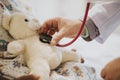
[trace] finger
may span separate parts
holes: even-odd
[[[40,33],[48,33],[46,32],[50,29],[48,27],[44,27],[48,25],[45,24],[41,26],[40,29]]]
[[[53,27],[49,28],[48,32],[47,33],[47,34],[52,35],[56,32],[58,32],[58,28]]]
[[[57,45],[58,42],[64,37],[65,37],[64,33],[65,35],[64,29],[61,29],[53,38],[51,41],[51,45],[53,46]]]
[[[70,35],[72,36],[68,36],[69,38],[73,38],[77,35]]]
[[[55,34],[56,31],[52,30],[48,30],[47,34],[53,36],[51,35]]]
[[[39,32],[46,33],[50,30],[58,31],[58,19],[56,17],[55,19],[51,19],[46,21],[47,22],[42,23],[44,24],[42,25],[40,30],[42,30]]]
[[[57,28],[58,26],[58,21],[55,17],[55,19],[51,19],[46,21],[47,22],[44,22],[41,28],[49,28],[47,29]]]
[[[101,71],[101,77],[105,79],[106,75],[106,73],[104,69]]]

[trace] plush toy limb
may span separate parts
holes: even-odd
[[[34,59],[30,60],[29,59],[29,63],[28,61],[27,64],[31,71],[31,75],[32,74],[39,77],[39,80],[48,80],[51,78],[49,76],[50,72],[50,68],[46,60],[39,58],[40,59],[36,59],[32,60]]]
[[[64,50],[62,54],[62,63],[69,61],[82,62],[82,57],[77,53],[73,51],[69,51],[65,50],[67,51]]]
[[[18,78],[14,79],[17,80],[39,80],[39,77],[34,75],[26,75],[22,76]]]
[[[22,40],[17,40],[19,41],[13,41],[8,44],[7,51],[12,54],[17,55],[21,52],[24,51],[24,44]]]

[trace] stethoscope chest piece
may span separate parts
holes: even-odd
[[[41,42],[50,44],[52,38],[53,37],[44,33],[41,33],[39,36],[39,38]]]

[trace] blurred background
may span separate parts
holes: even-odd
[[[38,16],[41,22],[42,22],[47,19],[60,16],[73,19],[79,19],[83,16],[84,12],[85,4],[86,4],[85,0],[28,0],[30,3],[33,9],[33,13],[37,18]]]
[[[77,49],[77,52],[81,54],[84,58],[85,59],[85,63],[83,64],[95,67],[98,79],[96,80],[103,80],[100,77],[100,73],[102,68],[109,62],[115,58],[119,57],[120,55],[120,27],[118,27],[108,39],[104,44],[101,44],[95,41],[87,42],[80,38],[72,45],[68,47],[65,48],[68,49],[73,49],[71,48]],[[32,12],[37,19],[41,22],[41,24],[46,20],[55,17],[63,17],[71,19],[82,19],[84,14],[86,4],[86,0],[26,0],[30,5],[33,12]],[[68,42],[71,39],[64,39],[63,42],[64,43]],[[104,1],[99,1],[101,2],[97,2],[97,4],[98,4]],[[93,6],[95,3],[92,4],[92,5]]]

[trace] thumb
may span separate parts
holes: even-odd
[[[64,37],[65,37],[64,33],[65,35],[65,31],[63,29],[61,30],[57,33],[55,34],[51,41],[51,45],[53,46],[57,45],[58,42]]]

